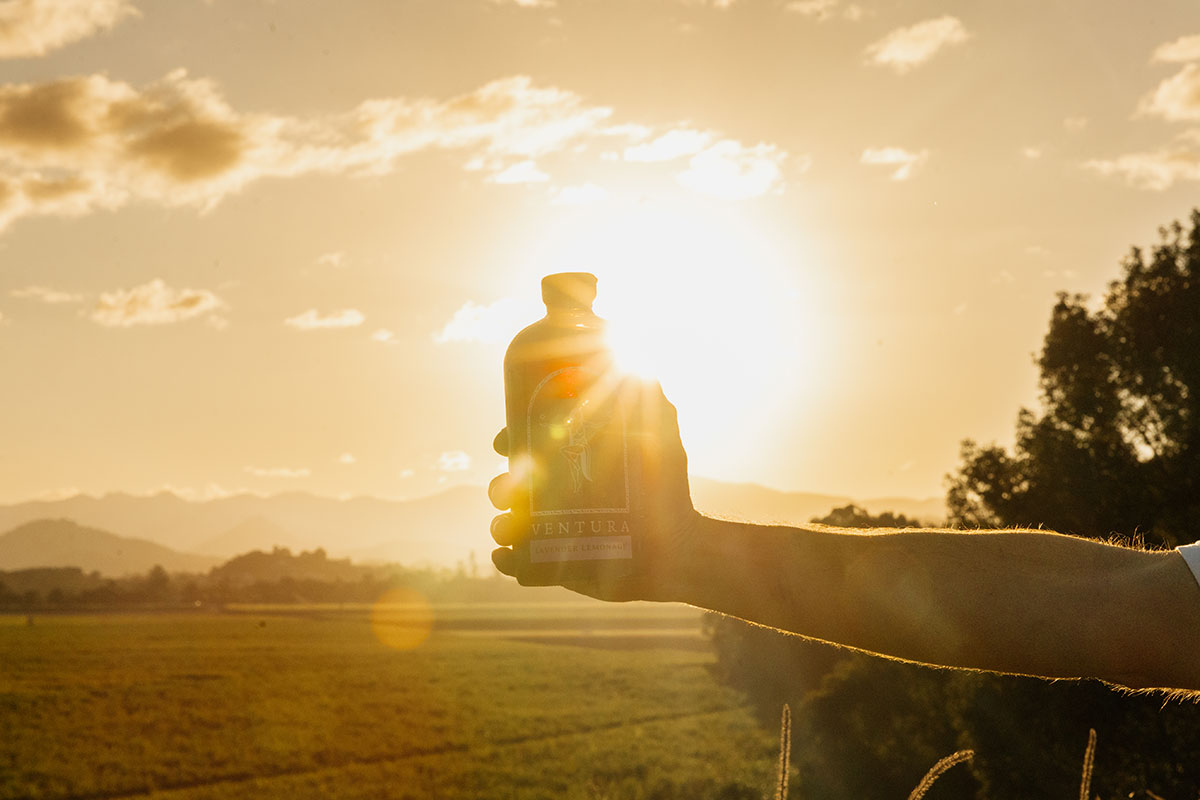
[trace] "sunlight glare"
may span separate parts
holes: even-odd
[[[590,214],[586,224],[562,233],[546,255],[546,271],[581,269],[593,272],[600,279],[595,311],[609,322],[609,338],[619,369],[640,377],[656,377],[678,409],[690,448],[698,458],[731,459],[753,450],[746,435],[763,437],[780,414],[797,412],[796,388],[809,377],[822,354],[805,293],[810,265],[790,263],[761,228],[726,207],[655,206],[637,203],[608,205],[603,212]],[[731,441],[730,429],[739,429],[738,441]],[[735,426],[714,423],[738,421]]]

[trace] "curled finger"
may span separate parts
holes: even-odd
[[[492,537],[498,545],[509,546],[517,543],[522,538],[515,522],[511,514],[503,514],[495,517],[491,520],[490,530]]]
[[[494,550],[491,555],[493,563],[497,570],[506,575],[512,577],[516,577],[516,566],[515,557],[511,549],[502,547]]]
[[[512,506],[513,498],[517,488],[511,473],[506,472],[495,477],[490,483],[487,491],[490,502],[499,510],[506,510]]]

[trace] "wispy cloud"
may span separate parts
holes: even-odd
[[[17,298],[32,299],[49,304],[68,304],[79,303],[84,299],[82,294],[70,293],[43,286],[29,286],[24,288],[11,290],[10,295]]]
[[[789,154],[772,144],[762,143],[751,146],[730,138],[721,139],[716,132],[683,127],[669,130],[652,139],[625,148],[621,156],[628,163],[659,163],[688,158],[688,167],[676,175],[677,181],[691,190],[728,199],[746,199],[760,196],[782,186],[782,167]]]
[[[370,337],[374,341],[386,344],[395,344],[395,333],[388,329],[380,328],[373,332]]]
[[[200,502],[243,494],[251,493],[249,489],[242,488],[230,489],[215,483],[210,483],[201,488],[174,485],[169,482],[138,496],[150,497],[167,492],[189,501]],[[74,493],[79,494],[78,489]]]
[[[92,321],[107,327],[129,327],[139,325],[156,325],[176,323],[200,316],[224,307],[224,302],[215,294],[208,290],[184,288],[178,289],[168,286],[162,279],[155,279],[147,283],[128,289],[119,289],[101,294],[97,303],[89,316]]]
[[[442,452],[438,460],[438,469],[444,472],[457,472],[469,470],[472,462],[470,456],[462,450]]]
[[[806,16],[812,17],[822,22],[838,17],[850,21],[859,21],[866,15],[866,11],[860,6],[854,3],[844,4],[839,0],[792,0],[784,5],[785,11]]]
[[[245,466],[244,471],[256,477],[268,478],[296,479],[309,477],[311,473],[311,469],[305,468],[273,467],[268,468],[251,466]]]
[[[469,301],[457,310],[449,321],[438,331],[433,334],[433,339],[436,343],[469,342],[495,343],[506,341],[527,321],[529,314],[510,299],[501,299],[489,305],[482,305]]]
[[[1171,121],[1187,121],[1200,119],[1200,63],[1188,63],[1176,74],[1162,81],[1152,93],[1142,99],[1137,112],[1142,115],[1158,116]]]
[[[1157,150],[1124,154],[1112,159],[1098,159],[1085,162],[1083,167],[1103,176],[1123,178],[1129,185],[1137,188],[1158,191],[1166,190],[1179,181],[1200,181],[1200,129],[1192,129],[1179,135],[1169,144]]]
[[[344,465],[353,465],[358,461],[352,454],[347,452],[340,455],[337,460],[338,463]]]
[[[632,162],[661,162],[695,154],[704,149],[714,137],[711,132],[682,128],[668,131],[651,141],[626,148],[623,154],[624,160]]]
[[[510,5],[525,8],[553,8],[556,4],[555,0],[489,0],[493,5]]]
[[[336,268],[344,268],[348,263],[346,253],[339,251],[323,253],[316,260],[317,265],[325,267]]]
[[[899,147],[884,147],[882,148],[869,148],[864,151],[860,159],[861,163],[866,165],[895,167],[890,176],[892,181],[906,181],[924,164],[928,157],[928,150],[922,150],[918,152],[911,152]]]
[[[129,0],[7,0],[0,3],[0,59],[30,58],[40,56],[113,27],[123,19],[140,15]]]
[[[943,16],[892,31],[884,37],[866,48],[867,64],[890,67],[899,74],[903,74],[930,60],[946,47],[964,43],[971,37],[959,19],[951,16]]]
[[[1183,62],[1200,60],[1200,33],[1181,37],[1171,42],[1165,43],[1156,48],[1152,56],[1152,60],[1158,62]]]
[[[360,326],[365,320],[365,316],[361,311],[351,308],[343,309],[323,314],[313,307],[302,313],[284,320],[285,325],[304,331],[324,329],[336,329]]]
[[[1052,269],[1042,270],[1042,277],[1049,279],[1066,279],[1068,280],[1076,278],[1079,274],[1074,270],[1070,269],[1054,270]]]
[[[549,175],[539,169],[536,163],[532,160],[524,160],[511,165],[493,174],[489,179],[492,183],[505,184],[517,184],[545,182],[549,180]]]
[[[782,186],[782,166],[788,154],[773,145],[762,143],[748,147],[735,140],[725,139],[691,156],[688,168],[676,176],[679,183],[698,192],[733,200],[757,197]]]

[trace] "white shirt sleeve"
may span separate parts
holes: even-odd
[[[1176,549],[1184,558],[1192,572],[1198,583],[1200,583],[1200,542],[1196,542],[1191,544],[1181,546]]]

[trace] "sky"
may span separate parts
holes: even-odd
[[[1058,291],[1101,295],[1131,246],[1154,244],[1159,226],[1185,217],[1200,198],[1200,5],[1194,2],[794,0],[0,0],[0,503],[82,493],[174,491],[197,500],[241,491],[414,498],[460,483],[485,484],[504,464],[489,446],[504,417],[501,363],[508,339],[541,314],[538,279],[549,272],[588,270],[599,276],[597,307],[652,362],[676,406],[694,475],[860,497],[941,495],[963,439],[1010,444],[1019,407],[1037,404],[1036,357]]]

